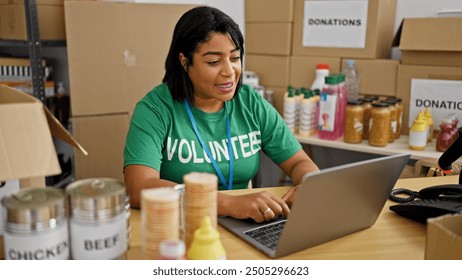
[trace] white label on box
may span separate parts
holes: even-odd
[[[346,1],[329,1],[331,0],[315,1],[305,1],[304,9],[303,28],[303,34],[302,43],[303,47],[321,47],[344,48],[365,48],[366,38],[368,7],[368,0]]]
[[[4,196],[5,197],[6,197],[19,191],[20,190],[19,181],[20,180],[11,180],[7,181],[3,181],[5,182],[0,181],[0,202]],[[0,236],[3,235],[4,229],[4,223],[3,218],[5,214],[4,213],[4,208],[1,204],[0,207]]]
[[[448,80],[418,79],[412,79],[411,82],[410,105],[409,112],[409,127],[411,127],[414,120],[420,111],[425,111],[426,108],[429,108],[435,124],[435,128],[439,130],[439,125],[441,120],[451,114],[455,114],[459,120],[459,124],[462,120],[462,81]]]

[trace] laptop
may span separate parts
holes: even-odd
[[[218,217],[218,223],[222,226],[264,253],[272,258],[278,258],[370,227],[375,223],[404,167],[410,158],[410,154],[397,154],[399,155],[386,156],[324,169],[319,172],[310,174],[299,190],[291,208],[291,213],[288,218],[282,217],[272,221],[261,223],[257,223],[250,219],[239,220],[226,216]],[[279,236],[272,236],[279,230]]]

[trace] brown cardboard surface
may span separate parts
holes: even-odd
[[[246,53],[248,54],[291,55],[292,31],[292,23],[272,23],[246,23],[245,35],[246,37]]]
[[[426,246],[425,259],[430,260],[462,260],[462,214],[455,214],[453,215],[446,215],[429,219],[427,223],[427,235]]]
[[[355,59],[356,63],[356,68],[358,71],[360,78],[360,88],[359,90],[360,94],[384,96],[396,96],[397,74],[399,62],[398,60],[384,59]],[[344,69],[347,59],[342,59],[342,69]]]
[[[39,31],[41,40],[66,40],[64,13],[64,8],[61,2],[61,5],[45,5],[37,4],[37,11]],[[0,5],[0,17],[1,39],[18,40],[27,40],[27,36],[26,21],[24,5],[18,4],[10,4],[6,5]]]
[[[0,85],[0,159],[0,180],[25,179],[59,174],[61,171],[52,139],[51,135],[57,137],[79,149],[82,153],[86,154],[85,150],[67,131],[40,101],[30,95],[24,93],[4,85]]]
[[[293,22],[294,6],[294,0],[245,0],[245,22]]]
[[[128,112],[132,111],[137,101],[143,97],[148,91],[161,82],[165,71],[164,65],[174,27],[177,21],[182,14],[193,7],[192,5],[179,5],[101,2],[97,1],[65,1],[68,61],[71,97],[71,108],[73,116],[79,116]]]
[[[265,86],[280,87],[288,87],[289,78],[290,56],[262,55],[252,55],[248,54],[244,59],[245,65],[246,70],[255,72],[259,76],[259,80],[260,84]]]
[[[79,154],[75,154],[75,179],[79,179],[99,177],[105,177],[117,179],[123,182],[123,150],[125,143],[125,139],[128,129],[131,115],[127,113],[116,114],[81,117],[75,117],[72,119],[74,127],[74,137],[88,149],[89,155],[85,157]]]
[[[365,48],[361,49],[351,48],[337,48],[315,47],[302,47],[302,41],[304,4],[305,0],[295,0],[294,9],[294,20],[292,54],[296,55],[317,56],[349,57],[364,58],[389,58],[391,55],[391,49],[393,36],[396,7],[396,0],[369,0],[367,20],[366,41]]]
[[[411,80],[414,79],[431,79],[454,80],[462,80],[462,67],[448,67],[426,66],[400,65],[398,67],[396,96],[402,99],[403,109],[402,132],[403,135],[409,135],[409,115]]]
[[[296,88],[303,87],[310,88],[315,78],[316,72],[315,74],[317,64],[328,64],[330,73],[334,74],[340,72],[341,57],[318,57],[296,56],[292,56],[290,64],[290,75],[289,84]]]
[[[432,17],[427,18],[405,18],[401,23],[393,42],[393,46],[399,46],[401,53],[401,60],[402,64],[417,65],[452,66],[462,66],[462,18]]]

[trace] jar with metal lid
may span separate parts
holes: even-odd
[[[12,260],[65,260],[70,258],[68,227],[66,216],[64,192],[60,189],[48,187],[46,188],[36,188],[23,190],[2,199],[2,204],[4,208],[5,217],[4,232],[4,245],[5,259]]]
[[[344,142],[351,143],[361,143],[362,139],[363,131],[363,125],[364,107],[362,106],[363,102],[359,100],[355,101],[348,101],[346,109],[345,123],[344,136]]]
[[[124,259],[126,250],[128,249],[130,230],[129,225],[130,207],[128,198],[125,187],[122,183],[117,180],[108,178],[90,178],[71,183],[66,189],[66,193],[69,203],[70,219],[70,230],[71,258],[80,260],[89,259]]]
[[[396,105],[397,103],[397,101],[393,99],[387,99],[383,101],[389,105],[390,113],[390,127],[388,141],[390,143],[394,142],[397,129],[398,117],[398,110]]]
[[[390,127],[390,112],[389,105],[386,103],[377,102],[372,104],[370,124],[369,125],[369,136],[368,141],[369,145],[381,147],[386,146],[388,142],[389,131]]]
[[[369,126],[371,115],[372,104],[374,100],[374,97],[365,97],[358,99],[363,102],[363,111],[364,109],[363,118],[363,132],[362,139],[367,140],[369,137]]]
[[[395,134],[395,139],[399,139],[401,134],[402,126],[402,120],[403,110],[402,99],[397,97],[390,97],[386,99],[389,100],[393,100],[397,103],[395,104],[397,111],[397,122]]]

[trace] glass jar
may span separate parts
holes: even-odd
[[[372,97],[365,97],[360,99],[363,103],[364,112],[363,119],[363,132],[362,139],[367,140],[368,140],[369,136],[369,126],[371,115],[372,104],[374,100],[374,98]]]
[[[371,111],[371,117],[369,127],[369,136],[368,141],[369,145],[374,146],[383,147],[387,145],[388,141],[390,125],[390,111],[388,103],[376,102],[378,103],[373,103]]]
[[[345,123],[344,138],[344,142],[351,143],[361,143],[362,139],[363,131],[363,123],[364,109],[362,101],[358,100],[359,101],[349,101],[346,108]]]
[[[397,104],[396,100],[392,99],[388,99],[383,102],[387,103],[389,105],[390,113],[390,126],[388,142],[391,143],[393,143],[395,139],[396,135],[398,118],[398,110],[396,104]]]
[[[129,222],[130,207],[126,193],[125,186],[120,182],[114,179],[106,178],[90,178],[73,182],[66,189],[66,193],[69,201],[71,253],[72,259],[83,260],[98,260],[124,259],[126,251],[128,247],[130,230],[128,222]]]
[[[17,193],[2,199],[2,204],[5,210],[4,231],[4,245],[5,259],[10,260],[65,260],[69,259],[70,253],[69,246],[68,227],[65,210],[65,204],[64,193],[61,189],[51,188],[35,188],[22,190]]]

